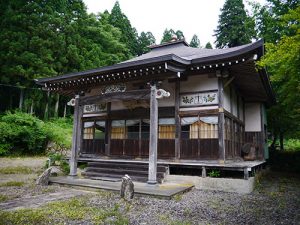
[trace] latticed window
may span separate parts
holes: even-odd
[[[105,121],[88,121],[83,123],[84,128],[83,131],[83,139],[87,140],[90,139],[104,139],[105,135]]]
[[[125,139],[126,133],[125,120],[115,120],[113,121],[112,121],[111,138],[112,139]]]
[[[176,132],[175,119],[173,118],[162,118],[158,120],[160,121],[159,122],[158,135],[159,139],[175,139],[175,130]]]
[[[185,117],[181,119],[181,138],[186,139],[213,139],[218,138],[218,118],[216,117],[199,117],[201,118],[195,117]]]

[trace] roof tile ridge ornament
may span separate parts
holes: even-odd
[[[179,44],[182,44],[188,47],[189,47],[189,45],[184,38],[182,39],[176,40],[168,42],[167,42],[160,44],[156,44],[148,46],[151,50],[167,46]]]

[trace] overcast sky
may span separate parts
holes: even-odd
[[[136,28],[139,33],[143,31],[151,31],[156,39],[156,43],[160,43],[165,28],[184,31],[183,32],[188,43],[191,39],[195,33],[199,38],[202,46],[209,42],[213,43],[216,39],[213,35],[218,23],[218,17],[225,1],[226,0],[187,0],[183,1],[169,0],[119,0],[122,12],[126,14],[130,21],[132,26]],[[110,11],[117,0],[84,0],[90,13],[95,13],[102,12],[106,10]],[[265,3],[265,0],[255,0],[261,4]],[[254,2],[253,0],[248,1]]]

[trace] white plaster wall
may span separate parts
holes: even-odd
[[[158,99],[158,106],[160,107],[175,106],[175,83],[169,83],[166,79],[160,86],[159,88],[163,89],[169,92],[170,92],[170,97],[166,98]]]
[[[224,87],[224,106],[225,110],[228,110],[226,111],[231,112],[230,103],[231,99],[230,98],[230,88],[228,85],[225,89]]]
[[[246,103],[245,106],[245,131],[248,132],[260,132],[261,130],[261,114],[260,109],[261,111],[260,103]]]
[[[199,111],[200,110],[205,110],[216,109],[219,107],[217,106],[204,106],[200,107],[194,107],[180,108],[180,111],[191,111],[195,110]]]
[[[192,92],[203,91],[214,90],[218,89],[218,81],[216,77],[208,77],[208,75],[197,75],[193,76],[189,76],[187,81],[182,81],[180,84],[180,92]]]

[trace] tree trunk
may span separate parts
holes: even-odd
[[[273,140],[270,146],[270,148],[272,151],[276,150],[276,145],[275,147],[277,140],[277,135],[278,134],[274,133],[273,138]]]
[[[21,112],[23,107],[24,93],[24,89],[22,88],[21,87],[20,92],[19,107],[19,108]]]
[[[64,106],[64,111],[63,115],[64,119],[66,117],[66,113],[67,107],[66,109],[67,105],[66,103]]]
[[[57,119],[58,115],[59,101],[59,94],[57,94],[55,106],[55,111],[54,109],[55,113],[54,111],[54,117],[56,117]]]
[[[34,101],[32,100],[30,108],[30,113],[32,116],[33,113]]]
[[[49,114],[48,116],[49,112],[48,113],[49,109],[49,103],[50,93],[48,90],[47,94],[47,98],[44,114],[44,120],[48,120]]]
[[[282,150],[284,150],[284,145],[283,140],[284,142],[284,136],[282,131],[281,130],[279,135],[280,141],[280,150],[284,151]]]

